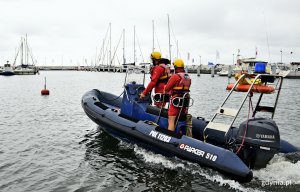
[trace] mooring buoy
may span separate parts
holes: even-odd
[[[41,95],[49,95],[49,93],[50,93],[48,89],[46,89],[46,76],[45,79],[44,89],[41,90]]]

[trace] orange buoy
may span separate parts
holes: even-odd
[[[275,88],[271,86],[257,85],[253,85],[252,90],[252,92],[261,93],[273,93],[275,90]],[[242,84],[238,84],[235,89],[235,91],[243,92],[247,92],[249,89],[251,85],[247,84],[248,85]],[[234,86],[234,84],[228,84],[226,90],[231,90]]]
[[[48,89],[46,89],[46,76],[45,79],[44,89],[41,90],[41,95],[49,95],[49,93],[50,93]]]

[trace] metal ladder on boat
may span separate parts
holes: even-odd
[[[233,92],[239,84],[244,78],[247,78],[251,76],[248,74],[243,74],[236,82],[219,108],[209,123],[208,123],[203,132],[203,137],[205,142],[208,135],[206,135],[206,130],[211,130],[223,133],[225,141],[226,141],[227,134],[231,128],[244,104],[247,98],[247,97],[251,96],[252,92],[251,91],[253,88],[257,80],[264,77],[265,76],[271,76],[273,75],[258,74],[253,81],[245,95],[241,103],[238,108],[230,108],[224,107],[224,106]],[[282,75],[277,77],[280,78],[279,84],[279,88],[275,90],[277,90],[277,94],[274,106],[273,107],[265,106],[261,106],[260,103],[262,99],[263,93],[260,95],[254,111],[252,117],[254,117],[256,113],[260,111],[272,113],[272,117],[273,119],[274,115],[282,84],[282,79],[283,79]],[[215,122],[215,120],[217,116],[222,116],[232,118],[231,122],[228,124],[223,123]],[[267,81],[266,81],[264,85],[267,85]]]

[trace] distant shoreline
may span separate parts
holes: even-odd
[[[37,66],[40,71],[82,71],[86,71],[105,72],[126,72],[126,68],[125,68],[121,66],[100,66],[102,67],[96,66],[97,67],[93,66]],[[191,73],[197,73],[197,70],[198,66],[194,66],[188,66],[188,72]],[[200,71],[201,74],[211,74],[211,69],[203,68],[201,68]],[[214,70],[215,74],[220,71],[222,70],[218,68],[217,68]]]

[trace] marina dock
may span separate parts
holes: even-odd
[[[55,70],[69,70],[74,71],[72,70],[79,71],[88,71],[103,72],[107,72],[122,73],[126,72],[127,68],[126,66],[120,66],[122,65],[117,66],[113,65],[109,66],[110,65],[101,65],[97,66],[38,66],[39,70],[43,71],[44,70],[48,71]],[[189,73],[197,73],[197,70],[200,66],[200,73],[203,74],[211,74],[211,69],[208,67],[204,65],[188,65],[187,68]],[[216,73],[222,70],[220,69],[222,68],[217,67],[214,71]],[[146,72],[149,72],[149,68],[147,65],[146,70]]]

